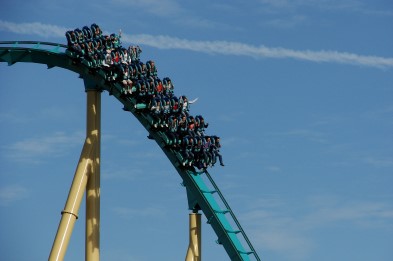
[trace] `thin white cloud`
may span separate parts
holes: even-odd
[[[371,15],[380,15],[389,16],[393,15],[393,11],[388,8],[384,9],[376,9],[372,4],[368,4],[363,1],[355,0],[258,0],[261,6],[264,10],[273,11],[283,11],[298,12],[305,8],[312,8],[322,10],[333,10],[338,11],[353,12]]]
[[[191,27],[204,28],[224,28],[229,29],[233,31],[235,27],[231,26],[230,28],[225,24],[206,19],[200,16],[204,14],[195,14],[186,9],[182,7],[182,2],[174,0],[112,0],[113,3],[118,5],[119,8],[128,8],[137,9],[141,13],[151,14],[155,18],[152,19],[162,18],[168,22],[177,26],[179,25]],[[151,19],[153,18],[146,18],[147,19]]]
[[[21,123],[25,124],[31,121],[31,115],[30,117],[26,116],[22,116],[18,113],[15,111],[6,111],[8,112],[2,111],[4,112],[0,112],[0,123],[5,125],[10,123],[17,124]]]
[[[70,148],[77,145],[81,146],[84,141],[84,135],[82,132],[78,132],[70,134],[68,134],[61,132],[57,132],[49,136],[45,136],[30,138],[24,140],[18,141],[9,145],[6,145],[1,149],[5,151],[4,156],[5,154],[8,159],[19,162],[32,163],[36,164],[41,162],[45,158],[51,157],[51,158],[60,156],[61,155]]]
[[[65,37],[65,32],[71,29],[63,27],[62,27],[55,25],[44,24],[39,22],[27,23],[16,23],[4,21],[0,20],[0,31],[5,31],[14,33],[18,34],[29,35],[35,35],[47,38],[54,37]]]
[[[347,201],[334,197],[322,197],[318,196],[303,202],[302,207],[292,202],[285,202],[274,196],[271,200],[260,200],[253,201],[253,210],[246,212],[239,216],[240,220],[248,224],[252,229],[249,235],[257,248],[267,248],[284,256],[293,257],[292,260],[303,260],[312,255],[318,241],[310,236],[314,232],[329,227],[330,230],[336,226],[342,228],[344,223],[348,229],[355,227],[361,230],[381,230],[392,229],[393,209],[391,203],[380,201]],[[298,215],[293,215],[294,211],[290,210],[296,206]]]
[[[296,217],[290,216],[281,209],[283,206],[278,207],[278,206],[271,205],[272,209],[266,208],[256,209],[253,211],[242,214],[239,218],[242,222],[246,223],[252,228],[248,234],[254,245],[258,249],[267,249],[271,252],[276,252],[290,260],[304,260],[311,255],[314,247],[312,238],[308,237],[301,226],[301,222]]]
[[[378,168],[391,167],[393,166],[393,158],[383,158],[367,157],[365,160],[366,163]]]
[[[393,58],[387,58],[375,56],[365,56],[346,52],[330,51],[318,51],[304,50],[300,51],[278,47],[268,47],[263,45],[255,46],[238,42],[216,41],[194,41],[167,36],[137,35],[129,36],[125,35],[123,38],[125,42],[143,44],[161,49],[180,49],[213,54],[247,56],[257,58],[293,59],[320,63],[325,62],[347,64],[358,65],[381,68],[393,67]]]
[[[281,8],[279,9],[286,8],[284,9],[292,8],[298,5],[297,1],[279,0],[258,0],[259,3],[264,7],[269,6],[267,7],[277,8]]]
[[[329,205],[325,206],[321,205],[312,213],[305,218],[303,224],[305,228],[311,228],[328,225],[333,223],[346,222],[354,226],[358,226],[361,228],[366,228],[373,227],[374,229],[378,228],[392,228],[391,221],[393,217],[393,210],[391,205],[383,202],[356,202],[340,203],[336,202],[334,205]]]
[[[289,16],[286,16],[282,18],[276,18],[269,21],[264,22],[261,24],[265,24],[276,28],[291,28],[303,23],[306,21],[307,17],[303,15],[293,15]]]
[[[108,169],[102,172],[103,179],[110,180],[114,180],[133,181],[137,180],[141,177],[144,177],[143,173],[144,173],[142,166],[141,168],[136,168],[118,169],[114,170]]]
[[[286,260],[306,260],[310,253],[313,249],[315,245],[309,237],[305,236],[300,236],[289,229],[283,229],[280,231],[272,229],[267,230],[269,231],[253,231],[253,241],[262,246],[270,250],[269,252],[276,252],[286,257]]]
[[[129,7],[133,9],[138,10],[143,9],[144,12],[152,13],[152,14],[165,17],[175,15],[183,11],[178,2],[179,1],[169,0],[113,0],[113,2],[120,5],[124,8],[125,7]]]
[[[28,196],[28,190],[25,188],[19,185],[8,185],[10,186],[5,186],[0,188],[0,206],[7,206],[11,204],[16,201],[22,200]]]
[[[290,130],[283,132],[279,132],[267,134],[271,137],[275,137],[277,136],[287,138],[297,139],[301,139],[317,143],[320,143],[325,144],[329,142],[327,136],[327,134],[316,130],[308,129],[292,129],[294,130]]]
[[[309,6],[315,7],[323,9],[329,8],[330,9],[349,9],[357,7],[362,4],[356,0],[259,0],[260,4],[264,6],[270,6],[276,8],[280,8],[291,9]]]
[[[269,166],[265,167],[265,169],[273,173],[278,173],[282,171],[282,168],[278,166],[270,165],[272,166]]]
[[[157,36],[145,34],[134,35],[122,34],[122,43],[145,45],[160,49],[170,49],[185,50],[203,53],[223,55],[227,55],[246,56],[256,58],[293,59],[297,60],[321,63],[332,63],[347,64],[379,68],[389,68],[393,67],[393,58],[388,58],[376,56],[372,56],[360,55],[352,53],[327,50],[316,51],[308,50],[295,50],[279,47],[268,47],[263,45],[257,46],[238,42],[218,41],[199,41],[183,39],[164,35],[157,35]],[[6,31],[21,34],[31,34],[46,37],[64,37],[64,32],[68,29],[61,27],[39,23],[13,23],[0,20],[0,31]]]

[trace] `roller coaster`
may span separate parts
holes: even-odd
[[[50,253],[49,260],[63,260],[73,228],[74,223],[78,217],[78,211],[85,189],[88,200],[86,200],[86,261],[99,261],[99,199],[100,169],[99,165],[100,155],[100,96],[102,92],[106,91],[123,105],[123,110],[132,114],[143,126],[149,134],[148,138],[155,141],[175,168],[182,180],[182,185],[186,188],[190,218],[190,242],[185,261],[201,261],[200,243],[201,215],[198,211],[202,211],[217,236],[216,243],[221,244],[231,260],[237,261],[260,260],[258,255],[238,220],[205,166],[195,166],[186,160],[171,144],[165,132],[157,128],[153,113],[149,110],[133,95],[125,95],[124,84],[120,81],[111,81],[108,77],[108,72],[101,66],[92,66],[91,62],[78,59],[70,50],[69,45],[48,42],[28,41],[0,41],[0,62],[6,62],[9,66],[19,63],[35,63],[47,65],[48,69],[55,67],[63,68],[76,73],[84,82],[85,90],[87,94],[87,122],[86,139],[65,206],[56,236]]]

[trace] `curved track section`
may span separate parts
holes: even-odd
[[[0,43],[0,62],[7,62],[9,66],[19,62],[24,62],[46,64],[48,68],[57,67],[63,68],[77,73],[84,81],[86,89],[93,89],[103,91],[107,91],[124,105],[124,110],[132,113],[139,121],[149,133],[151,137],[155,140],[173,165],[183,180],[182,185],[186,188],[189,206],[189,210],[202,210],[208,221],[207,223],[211,225],[218,238],[216,242],[223,245],[230,259],[235,261],[260,260],[260,259],[233,212],[215,182],[207,171],[202,172],[198,172],[193,168],[187,168],[183,167],[176,152],[166,146],[165,137],[160,131],[155,130],[152,126],[152,121],[151,116],[147,113],[135,110],[136,100],[131,97],[126,98],[121,95],[122,86],[117,83],[110,83],[106,82],[104,77],[105,73],[100,70],[93,72],[86,66],[80,63],[76,63],[69,57],[65,53],[67,46],[62,44],[43,42],[22,41],[16,42],[8,41],[4,41]]]

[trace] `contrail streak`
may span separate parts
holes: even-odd
[[[278,47],[269,47],[262,45],[257,46],[238,42],[218,41],[197,41],[162,35],[155,35],[141,34],[135,35],[123,34],[121,39],[123,43],[144,45],[160,49],[170,49],[187,50],[197,52],[213,54],[245,56],[259,58],[291,59],[322,63],[334,63],[347,64],[379,68],[388,68],[393,67],[393,58],[388,58],[376,56],[372,56],[360,55],[352,53],[327,50],[316,51],[308,50],[296,50]],[[65,33],[69,28],[36,22],[34,23],[14,23],[0,20],[0,31],[12,32],[17,34],[32,35],[49,38],[50,37],[65,37]]]

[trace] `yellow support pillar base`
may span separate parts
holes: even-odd
[[[64,209],[62,212],[62,216],[50,254],[48,261],[56,261],[63,260],[68,246],[75,222],[78,217],[78,213],[81,202],[83,197],[87,182],[88,174],[91,170],[92,161],[90,159],[93,150],[95,139],[87,138],[85,142],[70,190]]]
[[[201,261],[201,214],[197,213],[192,213],[190,214],[189,215],[189,245],[185,261]]]

